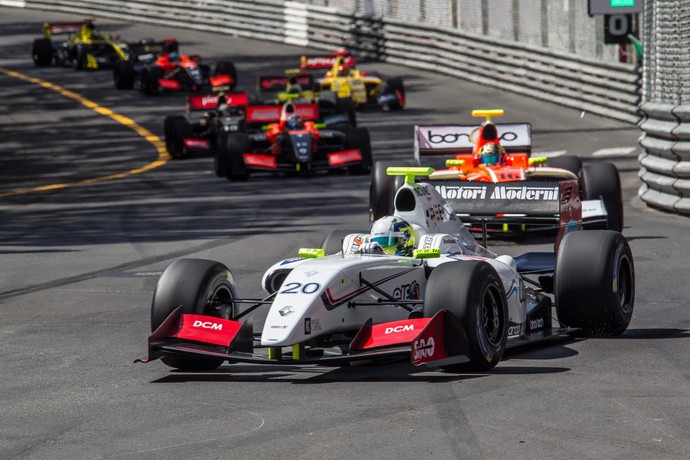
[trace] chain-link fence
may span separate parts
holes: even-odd
[[[619,62],[621,55],[618,45],[604,45],[603,16],[589,17],[586,0],[371,0],[298,0],[308,4],[334,7],[345,13],[357,13],[415,24],[453,28],[463,33],[480,34],[485,37],[511,41],[575,54],[582,57],[605,62]],[[636,59],[630,52],[630,56],[623,56],[627,63]]]
[[[642,181],[639,193],[641,199],[652,206],[684,214],[690,214],[690,0],[671,0],[657,1],[647,0],[642,23],[644,47],[643,76],[643,102],[641,109],[647,118],[640,124],[644,134],[640,143],[644,149],[640,157],[641,168],[639,175]]]

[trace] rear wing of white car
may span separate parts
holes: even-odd
[[[416,125],[415,130],[414,145],[415,159],[421,164],[421,156],[471,154],[474,146],[474,138],[478,125]],[[506,152],[513,153],[519,152],[531,154],[532,143],[531,132],[531,123],[496,123],[500,142]]]

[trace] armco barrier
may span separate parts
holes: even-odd
[[[354,13],[345,14],[332,7],[316,6],[294,1],[264,0],[231,1],[225,0],[147,0],[133,1],[111,0],[28,0],[24,1],[0,0],[0,5],[15,6],[195,29],[329,50],[339,47],[348,47],[356,54],[416,68],[425,69],[479,82],[489,81],[496,87],[631,123],[639,121],[638,107],[641,81],[638,69],[631,65],[593,62],[578,56],[505,40],[490,39],[478,34],[466,34],[453,29],[397,21]]]
[[[639,173],[642,184],[638,194],[643,201],[655,207],[682,214],[690,214],[690,105],[673,106],[669,104],[647,103],[640,107],[646,117],[640,126],[644,134],[640,142],[645,151],[640,156],[639,160],[642,167]]]

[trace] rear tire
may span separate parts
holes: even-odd
[[[468,339],[470,364],[458,364],[441,367],[447,371],[456,372],[468,369],[479,371],[487,371],[496,366],[503,356],[506,347],[508,332],[508,311],[506,297],[501,279],[493,267],[485,261],[473,261],[450,262],[439,265],[431,272],[425,292],[424,307],[424,317],[431,318],[440,310],[446,310],[454,314],[460,321]]]
[[[87,56],[88,50],[86,45],[83,45],[75,45],[72,49],[72,65],[75,70],[82,70],[86,65]]]
[[[115,61],[113,69],[113,76],[115,87],[122,90],[134,88],[135,72],[132,62],[127,60],[128,61]]]
[[[347,142],[346,149],[357,149],[361,152],[362,159],[360,163],[349,167],[348,169],[350,173],[355,175],[368,174],[370,173],[372,166],[372,160],[371,143],[369,131],[367,128],[361,127],[363,128],[350,128],[345,131],[347,138]]]
[[[582,175],[581,186],[583,189],[583,199],[588,200],[603,199],[607,214],[606,229],[622,232],[624,223],[623,202],[620,177],[617,168],[611,163],[586,164],[582,169]]]
[[[229,75],[233,80],[232,87],[236,87],[238,81],[236,68],[233,62],[226,61],[219,61],[216,65],[213,72],[213,76],[222,75]]]
[[[140,76],[141,82],[141,90],[146,94],[152,95],[156,94],[160,94],[162,90],[158,81],[161,77],[162,79],[164,73],[162,67],[155,65],[151,65],[151,66],[144,68]]]
[[[151,311],[151,330],[155,331],[175,308],[182,305],[184,314],[196,314],[219,317],[226,316],[228,320],[236,314],[233,299],[237,299],[237,289],[231,273],[223,264],[209,260],[195,259],[178,259],[170,264],[164,271],[159,280],[153,296]],[[170,367],[187,371],[201,371],[217,369],[225,360],[193,357],[176,355],[168,355],[161,358],[162,362]],[[232,305],[232,315],[221,315],[215,307],[219,305]]]
[[[357,125],[356,116],[356,107],[354,102],[352,98],[336,98],[335,105],[335,113],[348,115],[347,116],[349,124],[353,127]]]
[[[548,166],[567,170],[579,177],[581,176],[582,162],[579,157],[571,155],[565,155],[557,157],[550,158],[547,163]]]
[[[193,136],[193,132],[190,122],[183,116],[176,115],[174,116],[167,116],[164,121],[164,131],[166,148],[171,157],[175,159],[183,159],[188,157],[189,155],[185,148],[184,140]]]
[[[566,326],[580,329],[586,336],[613,336],[621,334],[627,329],[633,313],[635,292],[635,274],[632,254],[628,243],[620,233],[607,230],[589,230],[567,233],[561,242],[557,257],[554,287],[557,314],[559,322]]]
[[[219,142],[217,143],[216,154],[219,158],[217,162],[225,164],[226,170],[226,176],[229,181],[240,181],[247,180],[248,176],[248,172],[244,163],[243,154],[249,152],[249,140],[247,134],[243,133],[228,133],[227,135],[219,137]]]
[[[387,91],[393,93],[397,96],[397,103],[389,104],[389,108],[395,110],[401,110],[404,108],[406,100],[405,90],[402,78],[398,77],[394,77],[387,80]]]
[[[52,64],[53,56],[53,50],[52,41],[48,38],[38,38],[33,41],[32,50],[31,52],[33,61],[36,66],[49,66]]]
[[[404,181],[403,176],[389,176],[386,172],[387,168],[393,166],[407,166],[411,164],[409,161],[401,161],[397,162],[385,161],[379,161],[374,164],[370,179],[370,191],[369,195],[370,221],[372,222],[382,217],[393,214],[394,210],[394,200],[396,192],[402,185]]]

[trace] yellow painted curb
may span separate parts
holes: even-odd
[[[158,159],[142,167],[109,175],[86,179],[68,183],[54,184],[0,193],[0,198],[38,192],[62,189],[74,186],[90,184],[122,178],[146,172],[166,164],[170,158],[163,141],[158,137],[134,121],[113,111],[60,86],[38,78],[28,76],[18,72],[0,68],[0,73],[52,90],[93,110],[99,114],[107,117],[131,129],[154,146],[158,154]]]

